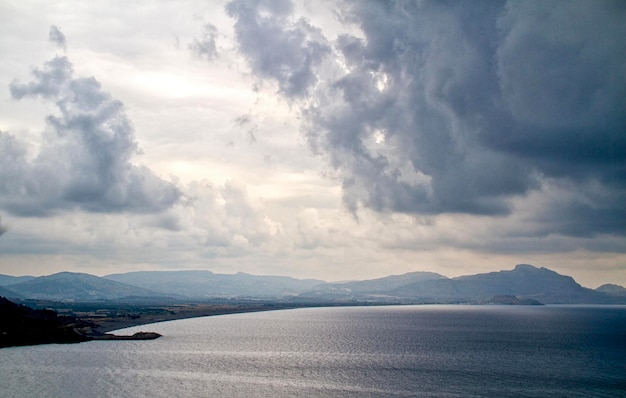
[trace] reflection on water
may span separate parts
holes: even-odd
[[[124,334],[148,329],[163,334],[161,339],[150,341],[96,341],[74,345],[54,345],[0,349],[0,395],[10,397],[72,396],[97,397],[175,396],[252,397],[384,397],[388,396],[487,397],[518,396],[535,397],[556,396],[605,397],[626,396],[626,307],[585,307],[408,306],[388,307],[317,308],[241,314],[182,320],[125,329]]]

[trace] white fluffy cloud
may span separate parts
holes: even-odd
[[[72,63],[65,57],[56,56],[41,68],[33,69],[34,80],[28,83],[12,82],[10,86],[11,93],[14,99],[21,100],[32,97],[52,102],[59,113],[47,116],[47,127],[39,151],[33,159],[28,158],[24,147],[17,138],[7,133],[1,133],[0,201],[5,209],[13,213],[23,215],[47,215],[57,210],[78,208],[95,212],[150,212],[161,211],[173,205],[181,196],[179,189],[173,184],[163,180],[146,167],[134,165],[132,161],[138,150],[132,125],[124,111],[124,105],[102,89],[100,83],[94,78],[77,78],[73,76]]]

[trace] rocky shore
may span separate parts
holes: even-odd
[[[0,297],[0,347],[57,343],[75,343],[91,340],[89,336],[82,334],[76,330],[91,327],[88,323],[72,317],[59,316],[54,310],[37,310],[21,305],[16,304],[3,297]]]
[[[152,304],[140,306],[122,303],[112,304],[79,304],[69,305],[72,310],[68,310],[68,304],[47,302],[45,309],[33,309],[28,306],[15,303],[0,296],[0,348],[14,346],[56,343],[73,343],[94,340],[149,340],[161,337],[157,332],[140,332],[129,336],[112,334],[111,332],[125,328],[166,321],[198,317],[293,308],[298,306],[272,303],[238,301],[229,304],[221,303]],[[49,309],[51,305],[55,310]]]
[[[161,337],[160,333],[152,332],[138,332],[132,335],[117,335],[108,333],[100,335],[93,336],[92,340],[152,340]]]
[[[3,297],[0,297],[0,348],[6,347],[58,343],[75,343],[93,340],[151,340],[161,337],[159,333],[149,332],[139,332],[132,335],[117,335],[100,332],[97,325],[88,321],[69,316],[62,316],[51,310],[32,309],[26,306],[17,304]]]

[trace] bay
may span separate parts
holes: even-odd
[[[150,341],[95,341],[79,344],[17,347],[0,350],[0,397],[395,397],[626,397],[626,306],[488,306],[426,305],[411,306],[312,308],[228,315],[172,321],[119,330],[115,333],[131,334],[138,331],[156,331],[164,336]]]

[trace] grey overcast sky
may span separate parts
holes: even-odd
[[[626,285],[626,2],[621,1],[310,1],[266,0],[200,1],[0,1],[0,273],[44,275],[64,270],[97,274],[143,270],[206,269],[221,273],[277,274],[328,280],[366,279],[414,271],[432,271],[454,276],[512,268],[516,263],[530,263],[570,275],[587,287],[609,282]]]

